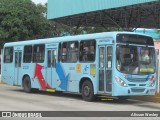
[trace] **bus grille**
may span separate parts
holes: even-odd
[[[148,80],[145,78],[128,78],[128,81],[133,82],[146,82]]]
[[[146,90],[144,89],[137,89],[131,88],[131,91],[134,92],[144,92]]]

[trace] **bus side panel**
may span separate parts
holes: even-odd
[[[13,85],[15,84],[14,75],[14,67],[13,63],[10,63],[6,64],[2,63],[2,80],[3,82],[8,84]]]
[[[13,51],[12,49],[10,54],[9,52],[7,55],[8,56],[4,56],[4,51],[3,49],[2,58],[2,63],[1,61],[2,65],[2,70],[0,71],[2,71],[1,75],[2,73],[1,80],[2,78],[2,82],[12,85],[14,85],[14,66],[13,57],[12,59],[13,55],[11,58],[11,54],[14,54],[12,53]],[[10,60],[11,60],[11,61],[4,63],[4,57],[8,59],[7,60],[7,61]]]
[[[35,68],[35,63],[23,63],[22,70],[22,74],[21,79],[22,81],[21,80],[21,85],[24,83],[22,83],[24,76],[27,75],[30,77],[31,83],[31,87],[34,88],[40,88],[40,86],[38,82],[38,79],[36,78],[34,78]]]
[[[56,69],[55,69],[57,76],[57,77],[58,78],[54,77],[53,82],[53,86],[57,87],[56,88],[56,90],[60,91],[64,91],[77,92],[78,88],[77,87],[77,74],[75,73],[74,73],[75,67],[75,64],[73,63],[56,63]],[[73,76],[73,72],[74,74],[74,76]],[[75,78],[73,80],[73,77]]]
[[[95,79],[96,77],[95,75],[91,75],[91,64],[85,63],[61,63],[61,65],[63,69],[63,76],[65,76],[67,83],[66,89],[62,89],[64,88],[60,86],[63,84],[63,80],[61,80],[61,76],[59,74],[58,77],[58,87],[55,89],[59,90],[73,92],[80,92],[79,89],[80,80],[84,78],[86,78],[83,80],[89,80],[91,81],[93,85],[94,91],[95,92],[97,93],[97,87],[96,85],[97,83]],[[58,75],[58,72],[57,73]]]
[[[43,89],[49,88],[52,86],[48,85],[46,78],[45,79],[46,71],[44,65],[45,64],[39,63],[34,63],[30,66],[32,69],[31,73],[30,71],[31,77],[32,88],[36,88]]]
[[[33,63],[31,67],[33,68],[31,72],[30,71],[31,77],[32,88],[35,88],[44,89],[42,90],[46,89],[55,88],[55,86],[56,86],[58,82],[57,79],[56,74],[52,74],[56,72],[54,70],[51,72],[53,73],[51,73],[54,79],[53,81],[48,79],[47,78],[47,74],[48,76],[47,71],[47,66],[46,68],[45,63]],[[51,77],[50,79],[52,79]],[[50,82],[51,81],[53,82]]]
[[[65,74],[70,76],[68,78],[67,91],[72,92],[78,92],[79,91],[79,87],[80,73],[78,72],[76,72],[76,64],[74,63],[63,63],[61,64],[65,67],[62,67],[65,69],[63,70],[67,72]]]

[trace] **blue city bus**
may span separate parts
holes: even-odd
[[[43,90],[51,89],[57,91],[64,91],[72,93],[79,93],[85,101],[90,101],[94,100],[95,96],[102,95],[107,95],[119,98],[120,99],[126,99],[130,96],[155,95],[156,89],[156,64],[154,43],[152,37],[142,34],[135,33],[131,32],[104,32],[100,33],[81,35],[69,36],[52,38],[33,40],[17,42],[5,43],[3,50],[2,73],[2,81],[8,84],[18,86],[22,86],[25,92],[31,92],[38,89]]]

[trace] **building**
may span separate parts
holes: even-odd
[[[101,26],[106,28],[107,27],[112,27],[129,29],[140,28],[160,28],[160,4],[159,0],[48,0],[48,10],[47,17],[50,21],[51,20],[71,26],[78,26],[76,27],[85,26],[89,26],[94,27]]]

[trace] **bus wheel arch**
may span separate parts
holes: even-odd
[[[30,75],[24,75],[22,81],[22,86],[25,92],[29,93],[32,92],[31,81],[30,77],[28,76]]]
[[[79,90],[82,95],[82,98],[86,101],[93,101],[95,97],[94,93],[94,89],[92,81],[91,82],[90,78],[85,77],[81,79],[79,85]]]
[[[22,81],[22,87],[24,87],[24,83],[23,85],[24,82],[24,78],[26,77],[29,77],[28,73],[27,75],[26,73],[24,76],[23,74]]]

